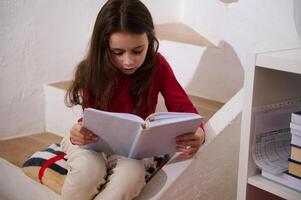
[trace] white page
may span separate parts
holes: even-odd
[[[163,124],[174,123],[187,120],[190,120],[194,118],[198,119],[200,116],[199,114],[191,113],[169,112],[159,112],[152,114],[152,120],[148,122],[147,120],[146,123],[148,123],[149,127],[153,127],[162,125]]]
[[[133,142],[135,137],[141,129],[141,122],[137,121],[138,118],[132,117],[135,115],[120,113],[113,113],[101,111],[94,109],[89,108],[84,111],[84,127],[90,130],[100,137],[99,143],[90,144],[85,146],[85,148],[93,149],[97,151],[109,153],[114,153],[119,155],[128,156]]]
[[[160,124],[156,123],[156,120],[151,122],[150,123],[150,129],[144,129],[141,133],[139,138],[136,142],[135,146],[135,150],[132,152],[131,157],[140,158],[150,157],[152,156],[175,153],[176,147],[175,137],[182,134],[187,133],[194,133],[199,126],[202,120],[202,116],[190,113],[190,118],[185,117],[186,120],[179,121],[178,119],[174,119],[173,122],[168,121],[164,124],[160,119]],[[157,124],[154,126],[152,126],[152,122]]]

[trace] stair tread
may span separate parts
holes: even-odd
[[[184,43],[201,46],[203,47],[214,48],[218,48],[213,43],[203,36],[188,26],[182,23],[165,23],[163,24],[156,24],[155,27],[156,35],[159,39],[166,40],[167,40]]]
[[[45,132],[46,133],[31,134],[33,135],[24,136],[10,139],[2,140],[0,142],[0,157],[1,157],[13,164],[19,167],[22,167],[23,163],[34,153],[45,148],[54,143],[59,143],[62,139],[62,137],[51,133]]]
[[[71,84],[72,81],[71,80],[67,80],[67,81],[58,82],[50,84],[49,85],[63,90],[67,91],[67,90]]]

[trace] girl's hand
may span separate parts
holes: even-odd
[[[199,127],[195,133],[189,133],[181,135],[176,137],[177,151],[183,153],[179,156],[186,159],[193,157],[193,155],[197,152],[201,145],[202,144],[204,143],[205,135],[205,134],[202,128]]]
[[[88,144],[97,142],[99,139],[99,137],[92,132],[82,126],[82,125],[81,121],[80,123],[74,124],[71,129],[70,132],[70,140],[72,144],[76,145],[80,145],[80,146]]]

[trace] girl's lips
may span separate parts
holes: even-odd
[[[135,72],[136,70],[136,68],[133,68],[129,69],[123,69],[122,71],[126,74],[130,74]]]

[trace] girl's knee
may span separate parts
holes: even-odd
[[[127,159],[127,158],[125,159],[120,161],[116,167],[116,174],[124,174],[124,179],[125,177],[128,181],[129,185],[144,185],[145,183],[145,168],[143,163],[141,160]]]
[[[69,171],[68,173],[72,174],[72,175],[77,177],[82,180],[86,180],[86,182],[97,182],[101,179],[104,179],[106,175],[106,166],[105,161],[101,155],[96,152],[85,150],[81,150],[81,151],[76,154],[78,155],[72,156],[68,159]]]

